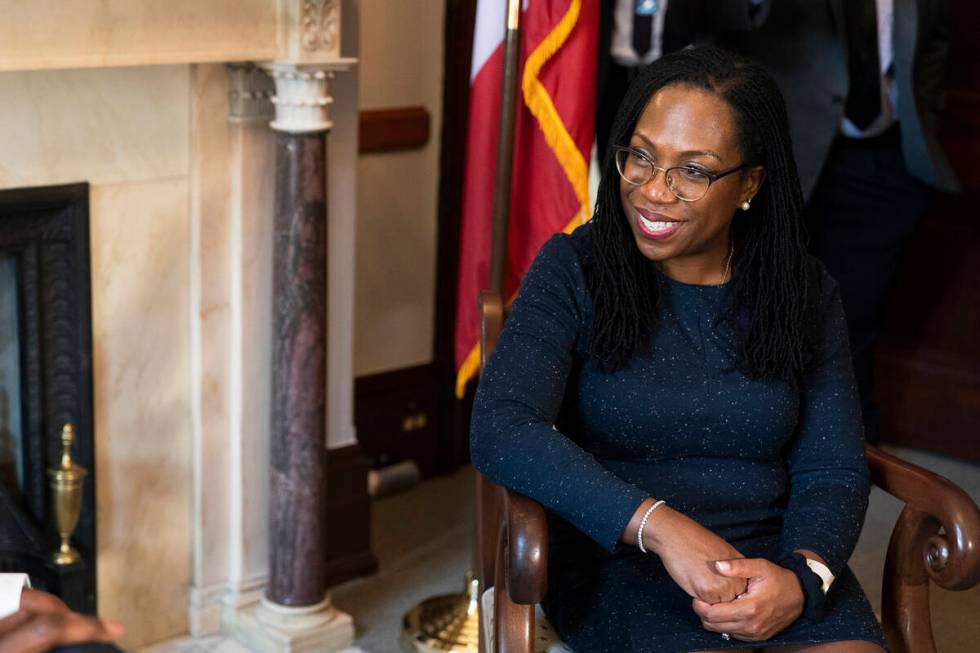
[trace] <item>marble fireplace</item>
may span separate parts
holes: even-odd
[[[281,581],[302,560],[287,538],[269,536],[289,529],[271,507],[291,500],[270,491],[270,476],[292,473],[292,466],[270,467],[270,443],[289,425],[275,427],[273,334],[282,337],[282,324],[271,319],[276,311],[273,270],[278,260],[276,217],[310,192],[320,192],[320,204],[305,205],[312,219],[325,212],[323,256],[308,263],[322,273],[325,382],[318,402],[325,410],[304,447],[339,449],[356,442],[352,414],[353,268],[357,134],[357,3],[352,0],[179,0],[136,2],[117,0],[1,2],[4,18],[0,23],[0,193],[67,185],[86,188],[91,326],[89,449],[78,461],[93,469],[90,521],[80,524],[76,544],[89,547],[99,613],[125,623],[127,650],[185,634],[231,633],[261,651],[339,650],[353,638],[351,619],[333,608],[321,583],[298,591]],[[295,168],[283,163],[283,149],[296,146],[306,153]],[[0,285],[11,271],[0,254]],[[328,539],[329,523],[315,534]]]

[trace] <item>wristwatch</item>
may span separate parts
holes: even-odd
[[[794,552],[786,555],[775,563],[795,573],[801,585],[805,601],[803,616],[812,621],[819,621],[823,619],[826,595],[835,578],[829,568],[818,560],[810,559],[799,553]]]
[[[821,581],[821,589],[824,595],[826,595],[835,579],[835,577],[827,566],[820,561],[803,556],[807,567],[814,573],[820,577]]]

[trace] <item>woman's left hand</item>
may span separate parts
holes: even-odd
[[[801,615],[804,607],[804,595],[797,576],[792,572],[765,559],[757,558],[720,561],[714,563],[718,574],[728,577],[738,577],[747,579],[747,590],[735,600],[712,605],[697,599],[693,599],[693,608],[700,618],[706,630],[728,634],[741,641],[763,641],[782,631]]]

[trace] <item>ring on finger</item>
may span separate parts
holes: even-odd
[[[721,633],[721,637],[727,641],[730,641],[731,637],[732,636],[728,633],[723,633],[725,632]]]

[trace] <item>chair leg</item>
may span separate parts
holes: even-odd
[[[535,607],[531,605],[521,605],[513,603],[505,591],[495,586],[495,653],[533,653],[535,626]]]
[[[497,562],[497,551],[502,518],[501,514],[502,500],[500,489],[477,472],[476,477],[477,511],[477,532],[475,557],[476,561],[476,573],[480,582],[481,593],[493,585],[496,575],[495,566]]]
[[[906,506],[901,514],[893,531],[886,558],[882,597],[882,625],[893,653],[935,653],[936,649],[932,631],[929,607],[929,578],[925,570],[922,556],[928,541],[937,531],[940,523],[923,513]]]
[[[494,586],[496,575],[497,554],[496,549],[498,544],[501,519],[500,512],[500,499],[498,489],[478,472],[475,476],[477,502],[476,533],[477,533],[474,552],[475,572],[479,581],[479,590],[481,598],[486,590]],[[488,618],[480,608],[480,638],[479,653],[492,653],[483,635],[487,632],[484,621]]]
[[[506,588],[507,576],[506,562],[508,551],[508,533],[506,527],[501,527],[498,543],[495,570],[494,599],[494,626],[495,632],[494,653],[533,653],[535,628],[535,605],[517,605],[511,600]]]

